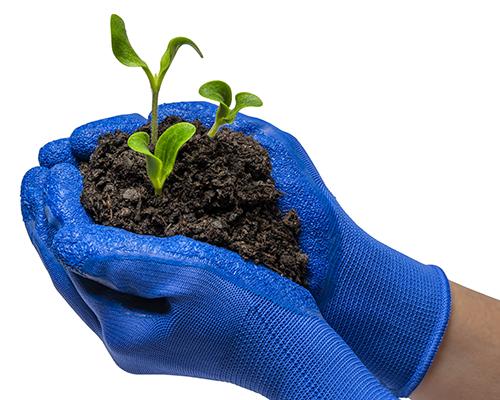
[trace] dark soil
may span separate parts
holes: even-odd
[[[123,228],[136,233],[163,236],[183,235],[235,251],[245,258],[266,266],[305,287],[308,257],[300,250],[297,240],[300,228],[300,221],[294,209],[284,215],[278,208],[277,201],[281,194],[276,188],[271,175],[271,164],[266,150],[252,138],[241,133],[222,129],[213,140],[206,135],[207,129],[196,120],[197,133],[180,151],[172,174],[166,181],[162,196],[156,196],[146,174],[144,157],[133,151],[127,145],[128,134],[117,132],[103,136],[89,161],[79,164],[85,181],[81,200],[84,207],[96,223]],[[167,127],[182,120],[176,117],[169,117],[160,124],[159,132],[164,132]],[[148,125],[139,130],[150,131]]]

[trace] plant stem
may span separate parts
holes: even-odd
[[[213,125],[210,129],[208,133],[208,135],[210,138],[214,138],[217,132],[221,125],[222,124],[218,121],[215,121]]]
[[[151,141],[153,146],[155,146],[158,139],[158,100],[159,92],[156,88],[152,88],[152,100],[151,123]]]
[[[162,188],[157,188],[155,187],[154,189],[156,197],[157,196],[161,196],[162,194]]]

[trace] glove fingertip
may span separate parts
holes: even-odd
[[[46,202],[48,207],[48,215],[49,223],[57,225],[90,223],[90,219],[83,208],[80,201],[80,197],[83,187],[83,179],[77,167],[71,164],[62,163],[56,165],[50,169],[50,173],[48,177],[47,186]]]
[[[23,218],[25,222],[28,220],[34,220],[43,203],[43,194],[49,172],[48,168],[42,167],[33,167],[24,174],[21,185],[21,209]]]
[[[56,257],[64,266],[79,272],[85,261],[89,256],[91,252],[91,245],[86,241],[84,236],[81,231],[82,229],[79,227],[71,225],[66,225],[59,230],[54,237],[52,244],[52,248]]]
[[[69,163],[74,165],[78,164],[71,150],[69,138],[64,138],[52,141],[43,146],[40,150],[38,156],[39,164],[45,167],[50,168],[57,164],[62,163]]]

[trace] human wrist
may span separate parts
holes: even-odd
[[[412,395],[416,400],[425,399],[439,399],[443,400],[461,398],[477,398],[479,393],[481,398],[495,398],[500,392],[500,384],[498,377],[500,354],[500,321],[497,317],[500,313],[500,301],[451,282],[453,301],[453,307],[448,328],[434,362],[425,378]]]

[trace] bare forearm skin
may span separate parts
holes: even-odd
[[[412,400],[487,400],[500,399],[500,301],[473,291],[457,284],[451,282],[452,296],[452,312],[447,330],[435,360],[423,381],[411,396]]]

